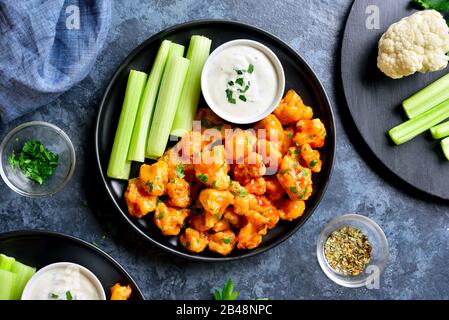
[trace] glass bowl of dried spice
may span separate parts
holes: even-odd
[[[63,188],[73,175],[75,166],[75,151],[72,142],[65,132],[56,126],[52,124],[40,121],[33,121],[19,125],[7,134],[0,146],[0,157],[1,161],[0,174],[5,183],[14,191],[21,195],[31,197],[42,197],[52,195]]]
[[[380,277],[386,266],[389,252],[389,248],[388,241],[384,233],[377,223],[365,216],[358,214],[350,213],[335,218],[328,223],[320,234],[317,245],[317,255],[318,261],[323,271],[331,280],[340,285],[353,288],[365,286],[368,288],[379,288],[380,282]]]

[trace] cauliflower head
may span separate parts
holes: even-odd
[[[399,22],[392,24],[379,40],[378,51],[377,65],[380,70],[388,76],[394,79],[398,79],[419,72],[424,73],[428,71],[432,72],[444,69],[448,64],[449,58],[446,54],[449,50],[449,28],[441,14],[434,10],[426,10],[415,13],[408,17],[401,19]]]

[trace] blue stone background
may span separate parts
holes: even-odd
[[[29,199],[18,196],[0,182],[0,232],[24,229],[47,229],[71,234],[93,243],[111,255],[129,271],[148,299],[210,299],[214,287],[220,286],[231,276],[242,298],[265,297],[275,299],[420,299],[449,298],[449,276],[448,272],[449,252],[449,205],[411,190],[389,175],[371,156],[358,139],[342,99],[338,57],[344,24],[352,2],[343,0],[292,0],[274,1],[268,0],[246,1],[205,0],[147,1],[134,0],[130,1],[114,1],[112,23],[106,45],[88,77],[52,103],[31,114],[0,128],[1,137],[18,124],[31,120],[43,120],[56,124],[68,133],[75,146],[78,161],[75,176],[63,191],[53,197],[44,199]],[[335,168],[329,188],[316,212],[298,232],[287,241],[266,253],[241,261],[226,263],[201,263],[185,261],[167,254],[133,237],[128,230],[111,220],[116,216],[112,209],[103,204],[91,180],[93,167],[94,141],[93,129],[99,103],[105,88],[114,71],[131,50],[154,33],[178,23],[204,18],[221,18],[242,21],[269,31],[288,43],[308,61],[323,83],[330,97],[336,116],[338,142]],[[343,288],[333,283],[322,273],[316,258],[316,239],[324,226],[332,217],[349,212],[359,212],[367,215],[379,223],[390,241],[390,259],[378,290]]]

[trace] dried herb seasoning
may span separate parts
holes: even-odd
[[[326,259],[330,266],[337,272],[346,276],[356,276],[362,273],[367,265],[371,261],[372,247],[368,238],[360,229],[348,226],[332,232],[326,241],[324,250]]]

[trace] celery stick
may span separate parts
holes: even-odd
[[[447,138],[446,138],[442,140],[441,141],[441,146],[444,154],[447,160],[449,160],[449,137]]]
[[[164,40],[159,49],[147,81],[145,89],[141,98],[137,115],[133,130],[133,132],[127,159],[130,161],[144,162],[147,138],[158,90],[159,90],[160,83],[167,59],[171,44],[170,40]]]
[[[171,43],[169,54],[168,58],[177,56],[178,57],[183,57],[185,48],[184,46],[176,43]]]
[[[183,136],[186,132],[191,130],[193,121],[196,113],[201,92],[201,72],[210,52],[211,40],[202,36],[194,35],[191,38],[186,58],[190,60],[190,64],[185,83],[181,94],[180,101],[175,117],[171,131],[171,134],[178,136]]]
[[[10,271],[13,264],[15,260],[13,257],[9,257],[3,254],[0,254],[0,270],[9,271]]]
[[[107,173],[107,177],[118,179],[128,179],[130,174],[131,162],[127,160],[127,156],[128,152],[135,120],[140,100],[147,78],[147,74],[139,71],[131,70],[129,75],[123,104],[115,136],[110,158]]]
[[[15,288],[17,277],[17,275],[11,272],[3,270],[0,270],[0,300],[13,300],[14,286]]]
[[[12,266],[11,268],[11,272],[17,275],[16,281],[11,298],[13,300],[20,300],[21,298],[22,293],[27,283],[30,279],[35,273],[36,269],[21,263],[16,260]]]
[[[157,158],[161,156],[165,150],[168,140],[179,101],[179,100],[189,65],[189,60],[178,56],[169,56],[169,58],[163,75],[152,122],[148,139],[146,155],[150,158]]]
[[[439,139],[444,138],[449,136],[449,121],[443,123],[431,128],[430,131],[434,139]]]
[[[389,132],[389,134],[394,143],[398,145],[408,141],[413,138],[427,130],[443,121],[449,117],[449,100],[446,100],[435,107],[393,128]]]
[[[411,119],[439,104],[448,99],[449,99],[449,74],[447,74],[407,99],[403,101],[402,105],[407,116]]]

